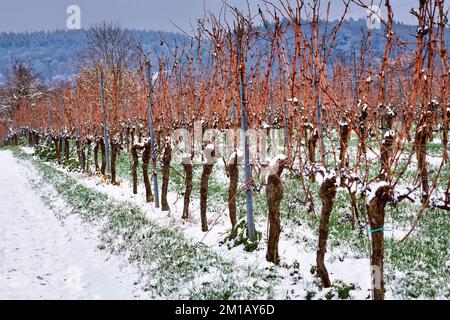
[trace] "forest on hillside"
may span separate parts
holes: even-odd
[[[46,84],[70,80],[77,72],[76,67],[78,62],[77,54],[86,44],[87,39],[86,30],[60,30],[56,31],[21,33],[0,33],[0,83],[5,81],[3,73],[17,60],[25,62],[35,73],[39,75]],[[353,53],[361,51],[361,34],[367,32],[366,19],[355,20],[349,17],[343,24],[335,42],[333,54],[337,57],[343,57],[350,60]],[[163,49],[160,45],[162,40],[168,42],[172,48],[176,46],[188,47],[190,40],[183,32],[176,33],[159,31],[145,31],[129,30],[147,51],[156,50],[159,54]],[[399,37],[406,42],[415,42],[414,36],[417,31],[417,25],[406,25],[402,23],[394,23],[393,28]],[[381,55],[385,44],[385,39],[383,35],[383,30],[373,30],[372,51],[377,55]],[[305,22],[305,33],[308,34],[311,30]],[[446,28],[446,38],[450,37],[450,29]],[[338,21],[331,22],[329,27],[334,27]],[[190,29],[185,32],[191,34]],[[206,48],[203,55],[207,55]],[[293,33],[292,29],[288,32]],[[395,50],[392,54],[396,54]]]

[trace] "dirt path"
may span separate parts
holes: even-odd
[[[0,299],[131,299],[141,296],[133,284],[139,277],[130,269],[128,273],[121,267],[118,258],[101,251],[97,247],[97,243],[86,231],[76,217],[71,216],[63,223],[56,218],[54,213],[43,202],[30,185],[29,178],[10,151],[0,151]]]

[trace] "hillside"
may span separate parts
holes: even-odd
[[[4,69],[15,59],[19,59],[25,62],[47,82],[67,79],[75,72],[74,67],[77,54],[86,44],[86,30],[61,31],[24,33],[0,33],[0,68]],[[357,53],[360,49],[363,32],[368,32],[365,20],[358,20],[348,19],[342,27],[335,44],[334,56],[349,58],[355,50]],[[188,38],[180,33],[148,31],[139,31],[133,30],[136,39],[143,45],[146,50],[160,53],[166,46],[161,47],[161,38],[172,46],[176,43],[180,46],[188,44]],[[417,27],[398,23],[393,26],[396,32],[405,42],[414,43]],[[379,55],[384,51],[385,41],[383,30],[375,30],[373,34],[373,52],[375,57]],[[450,39],[450,29],[448,29],[446,38]],[[307,25],[304,32],[308,33]],[[332,21],[331,28],[336,23]],[[0,74],[0,84],[2,79]]]
[[[40,77],[48,83],[53,81],[66,80],[75,73],[75,66],[77,59],[77,54],[87,43],[86,30],[77,30],[61,31],[24,33],[0,33],[0,73],[12,63],[16,59],[23,61],[39,74]],[[162,39],[171,44],[186,45],[187,38],[180,34],[168,32],[142,31],[133,30],[134,36],[143,46],[145,50],[149,51],[155,49],[158,53],[165,48],[160,45]],[[0,74],[0,84],[2,79]]]

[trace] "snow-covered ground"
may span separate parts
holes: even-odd
[[[274,286],[273,290],[275,299],[284,299],[288,296],[292,299],[305,299],[307,292],[318,288],[315,284],[317,277],[311,273],[311,268],[316,266],[316,248],[310,248],[297,239],[287,237],[287,232],[313,237],[310,229],[306,226],[283,225],[283,231],[280,237],[279,250],[283,264],[290,266],[300,262],[298,273],[292,275],[292,268],[276,267],[265,259],[266,250],[265,239],[261,240],[261,245],[256,251],[247,252],[240,246],[228,249],[227,245],[221,245],[220,243],[231,229],[227,206],[223,203],[212,206],[208,212],[209,231],[205,233],[200,229],[199,204],[198,199],[191,199],[191,215],[187,222],[181,218],[183,202],[181,197],[173,192],[169,192],[168,199],[171,208],[171,212],[164,212],[145,201],[145,188],[141,183],[138,187],[138,194],[134,195],[130,181],[123,180],[120,185],[113,185],[106,183],[103,177],[76,172],[71,172],[53,163],[47,163],[75,179],[79,183],[87,187],[105,194],[118,202],[129,202],[137,205],[146,216],[148,220],[164,228],[176,228],[182,232],[184,237],[195,243],[201,243],[243,269],[261,270],[276,269],[281,278]],[[329,250],[326,257],[327,267],[332,281],[342,281],[347,284],[354,283],[359,287],[350,292],[351,299],[368,299],[370,295],[371,284],[369,259],[351,251]],[[257,230],[266,230],[266,220],[257,221]],[[324,290],[316,295],[314,299],[323,298],[328,291]],[[386,299],[392,298],[391,293],[387,292]]]
[[[122,266],[120,257],[110,255],[98,249],[94,236],[86,231],[76,215],[67,216],[63,221],[57,219],[58,213],[49,209],[31,186],[32,173],[19,165],[10,151],[0,151],[0,299],[128,299],[142,297],[142,293],[134,284],[139,276],[128,266]]]
[[[54,298],[58,299],[73,298],[77,299],[114,298],[138,298],[151,297],[137,285],[142,282],[134,268],[121,254],[113,255],[100,250],[95,226],[81,222],[78,214],[71,214],[73,210],[64,201],[50,183],[43,180],[39,171],[29,160],[16,160],[10,151],[0,151],[0,168],[8,168],[0,173],[0,298]],[[176,229],[192,244],[201,243],[235,265],[237,273],[241,272],[244,279],[246,270],[253,270],[260,274],[278,276],[271,286],[274,299],[305,299],[311,291],[317,291],[317,278],[311,270],[315,266],[316,247],[304,239],[316,238],[306,224],[283,223],[283,231],[280,238],[279,248],[282,264],[279,268],[265,260],[265,233],[257,250],[245,253],[242,246],[231,248],[220,243],[231,229],[226,203],[215,203],[209,208],[208,217],[210,232],[201,232],[198,210],[198,199],[193,199],[191,206],[191,218],[187,221],[181,219],[183,200],[174,192],[169,193],[170,212],[163,212],[145,201],[145,189],[139,184],[138,194],[134,195],[129,181],[125,179],[119,186],[110,185],[102,177],[69,171],[53,163],[47,163],[52,167],[75,179],[76,183],[109,196],[113,201],[135,204],[149,221],[163,228]],[[350,291],[350,299],[370,299],[370,263],[367,256],[345,249],[330,246],[326,256],[326,263],[332,283],[356,284],[357,288]],[[386,225],[396,230],[385,233],[386,238],[400,239],[408,230],[395,228],[388,221]],[[182,283],[177,289],[177,295],[183,291],[195,289],[196,284],[205,281],[202,276],[192,283]],[[313,299],[323,299],[329,290],[325,289],[313,295]],[[257,230],[266,230],[266,219],[258,219]],[[205,273],[207,280],[216,281],[219,277],[213,273]],[[387,286],[386,299],[394,299],[391,289]],[[33,148],[25,148],[24,153],[33,154]],[[52,209],[47,208],[49,200]]]

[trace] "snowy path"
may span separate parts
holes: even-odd
[[[54,212],[47,208],[41,199],[31,187],[24,169],[19,165],[10,151],[0,151],[0,299],[131,299],[140,296],[133,284],[138,278],[137,273],[121,271],[119,258],[100,251],[97,247],[97,242],[84,230],[79,220],[71,215],[62,223],[55,216]]]

